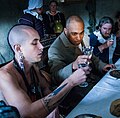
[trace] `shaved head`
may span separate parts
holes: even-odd
[[[74,45],[78,45],[82,42],[84,34],[84,23],[81,17],[77,16],[71,16],[67,19],[66,24],[66,28],[64,28],[64,32],[69,41]]]
[[[31,27],[26,25],[15,25],[17,26],[13,26],[9,32],[8,37],[8,41],[12,49],[14,50],[14,45],[16,44],[20,44],[21,45],[25,43],[23,42],[26,42],[32,34],[31,32],[28,32],[32,30],[32,32],[36,32],[36,33],[38,32]]]
[[[81,17],[77,16],[71,16],[67,19],[66,24],[66,28],[70,28],[69,27],[72,22],[76,22],[83,23],[84,25],[84,23]]]

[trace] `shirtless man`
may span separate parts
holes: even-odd
[[[62,82],[61,85],[52,92],[51,93],[50,86],[46,79],[35,64],[35,62],[37,62],[41,60],[42,53],[43,51],[43,47],[41,43],[40,44],[40,39],[39,35],[36,30],[29,26],[21,25],[17,25],[12,28],[11,29],[8,35],[8,41],[10,45],[14,52],[14,59],[10,62],[4,66],[0,68],[0,85],[1,97],[0,99],[4,99],[5,102],[10,105],[14,106],[18,109],[20,114],[23,118],[27,117],[32,118],[43,118],[47,117],[52,114],[54,110],[59,104],[70,90],[75,86],[78,85],[83,82],[86,81],[86,72],[89,70],[87,66],[83,69],[85,70],[81,69],[76,70],[73,74]],[[53,118],[58,118],[58,116],[50,116]]]

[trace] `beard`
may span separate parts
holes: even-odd
[[[110,36],[104,36],[102,32],[101,33],[101,29],[100,32],[103,38],[106,39],[110,38],[111,36],[111,34],[108,35]]]

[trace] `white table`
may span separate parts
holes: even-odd
[[[66,118],[73,118],[78,115],[81,114],[94,114],[100,116],[102,116],[102,118],[116,118],[116,117],[111,115],[109,111],[110,109],[110,105],[112,101],[120,98],[120,79],[116,79],[116,78],[110,76],[109,71],[93,88],[83,99],[68,115]],[[120,69],[120,58],[116,63],[117,70],[118,69]]]

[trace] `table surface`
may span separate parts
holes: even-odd
[[[111,102],[115,100],[120,98],[120,79],[117,79],[113,77],[109,74],[111,70],[110,71],[106,73],[104,77],[99,81],[83,99],[68,115],[66,118],[73,118],[78,115],[83,114],[92,114],[100,116],[102,116],[102,118],[116,118],[116,117],[110,114],[110,108]],[[115,64],[117,68],[115,69],[120,69],[120,59],[115,63],[117,64]]]

